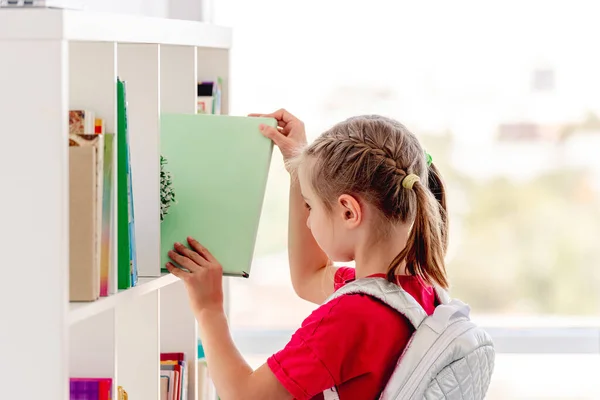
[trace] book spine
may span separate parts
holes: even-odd
[[[113,167],[114,147],[114,134],[104,134],[104,160],[103,177],[104,181],[102,201],[102,221],[101,244],[101,277],[100,296],[108,296],[110,292],[109,284],[111,268],[115,268],[117,266],[111,266],[111,248],[112,234],[111,230],[112,220]]]
[[[126,89],[125,84],[122,80],[118,79],[117,84],[117,102],[118,122],[117,145],[118,158],[117,177],[117,193],[118,199],[117,210],[118,230],[117,228],[118,242],[118,289],[127,289],[131,287],[131,272],[130,249],[128,193],[128,159],[126,101]]]

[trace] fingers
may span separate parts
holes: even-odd
[[[169,258],[182,267],[185,268],[191,272],[192,272],[199,269],[197,268],[200,268],[198,264],[197,264],[189,258],[185,256],[181,255],[176,252],[171,250],[168,253]]]
[[[211,263],[217,262],[216,258],[203,246],[196,240],[192,237],[188,237],[187,239],[189,244],[191,248],[206,260]]]
[[[272,114],[270,116],[278,120],[281,120],[287,123],[289,123],[295,120],[299,119],[293,115],[283,108],[278,110]]]
[[[173,264],[169,261],[166,265],[167,270],[172,274],[178,278],[183,280],[184,279],[189,275],[189,272],[183,271],[182,269],[178,268]]]
[[[261,124],[259,128],[262,134],[266,137],[270,139],[279,147],[285,146],[285,142],[289,139],[281,132],[276,128],[267,125]]]
[[[208,261],[203,257],[203,255],[189,249],[187,247],[180,243],[175,243],[174,247],[177,252],[179,254],[189,258],[190,259],[200,266],[206,265]]]
[[[249,116],[260,117],[269,117],[274,118],[285,123],[284,125],[293,121],[298,120],[298,118],[293,115],[286,110],[282,108],[272,113],[264,114],[249,114]]]
[[[250,117],[259,117],[274,118],[272,114],[265,114],[254,113],[247,115]],[[287,124],[285,121],[281,120],[277,120],[278,127],[280,128],[284,128]]]

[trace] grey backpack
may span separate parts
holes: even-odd
[[[470,307],[456,299],[451,299],[446,291],[436,288],[436,293],[440,303],[430,317],[413,297],[399,286],[389,282],[383,278],[364,278],[350,282],[335,292],[327,301],[346,294],[365,294],[376,298],[396,310],[407,318],[416,329],[413,335],[396,366],[380,397],[381,400],[480,400],[484,399],[489,386],[494,366],[495,354],[493,342],[487,333],[469,320]],[[334,387],[323,392],[325,400],[339,400],[338,390]]]

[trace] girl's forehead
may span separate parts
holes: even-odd
[[[296,171],[299,182],[304,195],[312,193],[310,174],[312,173],[312,160],[305,159],[299,163]]]
[[[298,176],[303,178],[304,179],[308,177],[308,172],[312,170],[313,160],[312,161],[310,157],[303,157],[300,161],[297,166],[297,172]]]

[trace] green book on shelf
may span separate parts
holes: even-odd
[[[129,160],[127,134],[127,120],[126,85],[124,81],[117,79],[117,124],[118,130],[116,138],[117,140],[117,172],[116,176],[117,194],[117,234],[118,244],[117,248],[118,256],[117,254],[118,288],[120,290],[127,289],[132,286],[130,248],[129,221],[128,180],[129,169],[128,164]]]
[[[167,254],[176,241],[187,245],[187,236],[193,236],[220,261],[225,275],[248,277],[251,265],[273,147],[272,142],[259,132],[260,123],[276,127],[276,120],[269,118],[241,117],[228,116],[163,114],[161,118],[161,153],[168,160],[167,169],[171,173],[176,202],[170,208],[161,225],[161,258],[162,268],[170,260]]]

